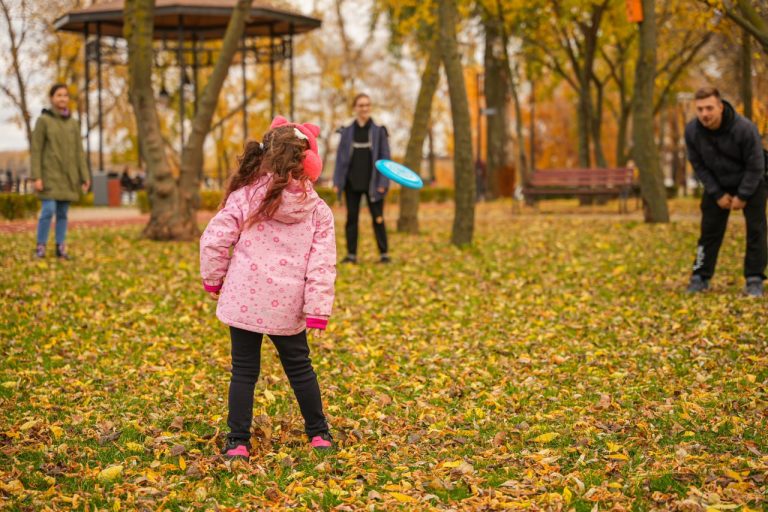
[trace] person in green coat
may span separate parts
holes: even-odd
[[[64,259],[69,257],[65,248],[65,242],[67,227],[67,215],[70,202],[79,200],[81,191],[86,192],[90,185],[90,178],[81,139],[79,124],[71,115],[69,108],[70,99],[67,86],[63,84],[56,84],[50,90],[51,109],[44,109],[37,121],[32,135],[31,154],[31,173],[35,188],[42,202],[42,207],[37,229],[37,245],[35,254],[39,258],[44,258],[52,219],[56,215],[55,237],[57,257]]]

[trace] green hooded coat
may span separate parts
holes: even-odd
[[[33,179],[43,179],[43,190],[38,194],[41,199],[50,199],[62,201],[78,201],[83,185],[90,180],[78,124],[74,118],[62,115],[54,110],[43,109],[42,114],[37,121],[32,136],[31,159],[31,174]]]

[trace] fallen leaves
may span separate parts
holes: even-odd
[[[362,237],[360,266],[339,268],[336,308],[325,337],[309,344],[338,451],[322,455],[310,451],[293,394],[271,344],[265,341],[253,423],[252,458],[249,462],[225,462],[217,455],[226,432],[229,337],[198,285],[195,244],[158,244],[137,240],[137,230],[74,230],[70,248],[79,258],[74,264],[50,260],[40,269],[27,256],[33,240],[28,235],[0,236],[1,331],[5,360],[0,372],[0,501],[9,508],[114,510],[201,509],[475,510],[518,509],[573,510],[759,510],[765,508],[768,489],[768,432],[765,420],[768,386],[764,303],[739,298],[742,232],[728,231],[712,294],[694,298],[681,294],[699,226],[694,222],[645,227],[628,218],[510,217],[504,204],[479,206],[477,244],[463,251],[447,245],[447,211],[425,206],[424,236],[391,236],[395,263],[386,268],[368,263],[376,251],[372,239]]]
[[[124,469],[122,465],[114,465],[104,469],[99,472],[97,477],[99,481],[106,482],[110,482],[114,480],[119,477],[122,473]]]
[[[538,443],[548,443],[558,438],[560,434],[555,432],[550,432],[548,433],[542,434],[532,439],[533,442]]]

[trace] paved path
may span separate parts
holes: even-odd
[[[147,223],[149,219],[149,214],[141,214],[138,208],[130,207],[73,207],[69,209],[68,220],[68,229],[74,229],[100,227],[116,227],[130,225],[142,225]],[[0,220],[0,233],[22,233],[36,230],[37,219],[27,219],[14,221]],[[198,212],[198,218],[199,222],[207,222],[212,216],[212,212]]]

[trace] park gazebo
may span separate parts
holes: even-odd
[[[181,142],[183,147],[186,100],[184,86],[192,86],[193,106],[197,110],[199,69],[214,66],[218,48],[215,42],[223,39],[236,0],[156,0],[154,13],[155,62],[179,69],[179,88],[178,92]],[[275,63],[289,61],[289,110],[292,118],[294,109],[294,85],[293,50],[294,36],[308,32],[320,27],[322,20],[280,8],[271,7],[267,2],[253,1],[238,53],[242,76],[242,105],[244,138],[247,137],[247,113],[248,99],[246,70],[249,63],[268,65],[270,82],[270,118],[274,117],[276,100]],[[90,156],[90,135],[91,119],[89,93],[91,85],[91,66],[95,64],[96,100],[99,169],[104,170],[103,147],[102,65],[127,65],[127,50],[123,34],[124,0],[115,0],[72,11],[56,20],[54,25],[57,30],[82,34],[85,40],[84,107],[86,122],[86,148]],[[168,94],[163,85],[159,95],[167,98]]]

